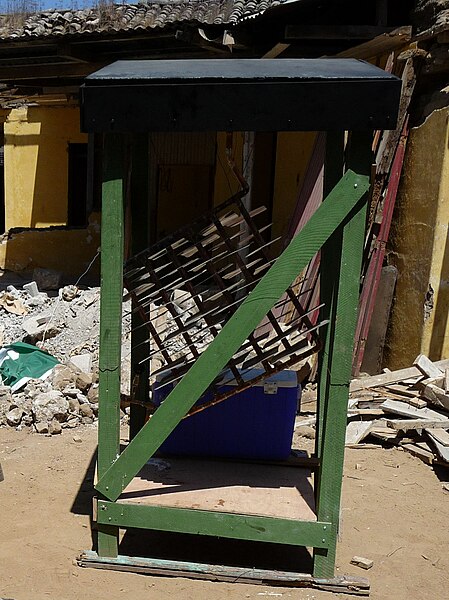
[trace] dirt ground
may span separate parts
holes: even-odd
[[[204,600],[212,598],[229,600],[269,596],[298,599],[353,598],[353,596],[304,589],[270,588],[263,586],[207,582],[176,578],[156,577],[79,568],[74,559],[80,551],[93,547],[88,513],[91,493],[91,480],[85,480],[86,470],[95,451],[97,430],[89,427],[51,437],[0,428],[0,461],[6,479],[0,483],[0,597],[16,600],[45,600],[49,598],[61,600],[117,600],[127,594],[135,600],[169,598]],[[353,449],[347,451],[342,508],[342,538],[338,549],[337,573],[369,576],[372,600],[449,599],[449,556],[448,551],[449,493],[444,491],[441,484],[449,475],[449,471],[437,473],[414,457],[396,449]],[[354,554],[374,559],[374,567],[367,572],[348,564]]]

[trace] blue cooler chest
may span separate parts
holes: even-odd
[[[218,404],[183,420],[179,424],[159,449],[160,453],[167,455],[220,457],[275,460],[285,460],[290,454],[295,420],[301,389],[297,381],[296,372],[284,370],[251,387],[232,396]],[[173,386],[161,386],[157,381],[153,387],[153,400],[156,405],[161,404],[171,391]],[[242,374],[243,379],[252,379],[264,371],[255,369]],[[208,391],[202,396],[197,405],[210,401],[213,397],[212,392]],[[218,387],[221,394],[232,389],[232,384],[228,383]],[[224,381],[231,378],[229,374],[224,377]]]

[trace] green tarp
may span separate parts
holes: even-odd
[[[0,349],[0,374],[3,384],[11,387],[12,391],[16,391],[22,387],[31,379],[44,379],[48,377],[55,365],[59,363],[57,359],[45,351],[40,349],[33,345],[21,342],[17,342]]]

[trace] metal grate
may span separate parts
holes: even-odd
[[[264,241],[263,233],[272,226],[257,227],[258,218],[266,209],[262,207],[249,211],[244,207],[242,191],[206,215],[130,259],[125,266],[125,284],[133,300],[133,310],[139,312],[148,331],[150,352],[146,360],[152,360],[151,376],[159,378],[160,386],[173,384],[182,377],[193,363],[219,333],[224,325],[274,262],[272,247],[278,240]],[[313,325],[307,316],[321,307],[315,306],[304,313],[299,296],[291,287],[239,349],[213,384],[215,391],[213,401],[195,406],[189,414],[202,410],[283,369],[288,368],[319,350],[318,329],[323,323]],[[232,390],[218,391],[225,384],[232,384]]]

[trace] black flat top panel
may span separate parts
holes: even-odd
[[[396,77],[368,63],[359,60],[330,58],[327,59],[217,59],[173,60],[146,60],[118,61],[87,77],[86,84],[91,85],[99,84],[104,85],[110,82],[116,85],[141,82],[149,84],[161,82],[178,84],[195,82],[236,83],[264,81],[272,82],[317,80],[395,80]]]
[[[82,130],[88,132],[204,131],[273,131],[387,129],[395,129],[402,80],[365,62],[351,59],[224,59],[220,60],[167,60],[119,61],[89,76],[81,89],[81,108]]]

